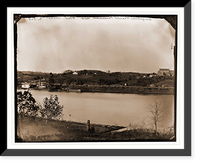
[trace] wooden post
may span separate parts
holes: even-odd
[[[86,131],[90,131],[90,120],[88,120],[86,124]]]

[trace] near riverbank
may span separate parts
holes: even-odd
[[[49,120],[42,118],[37,117],[33,117],[26,115],[19,115],[17,122],[17,136],[16,141],[19,142],[57,142],[55,141],[64,142],[71,142],[96,141],[156,141],[154,140],[163,141],[170,141],[169,139],[173,136],[173,132],[169,130],[168,131],[156,134],[152,130],[137,128],[127,129],[121,126],[113,126],[97,124],[91,124],[90,131],[87,132],[86,123],[81,123],[69,121]]]

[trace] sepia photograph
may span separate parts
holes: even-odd
[[[176,142],[176,85],[177,51],[176,47],[177,43],[177,15],[82,15],[24,14],[14,14],[14,34],[15,104],[15,143],[43,142],[41,143],[51,142],[162,142]]]

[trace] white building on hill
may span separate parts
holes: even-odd
[[[77,75],[79,74],[75,71],[74,73],[73,71],[73,75]]]

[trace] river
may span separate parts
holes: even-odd
[[[125,126],[134,125],[140,127],[153,128],[152,114],[148,110],[149,104],[153,104],[156,99],[160,98],[163,107],[165,107],[163,111],[163,116],[162,121],[158,121],[158,128],[165,128],[169,127],[173,125],[174,103],[174,95],[150,95],[128,94],[104,93],[84,93],[62,92],[53,92],[45,91],[34,90],[30,91],[36,100],[36,101],[41,103],[45,97],[50,97],[50,94],[57,95],[59,103],[64,106],[63,113],[64,113],[63,120],[72,121],[85,122],[89,119],[91,123],[111,125]]]

